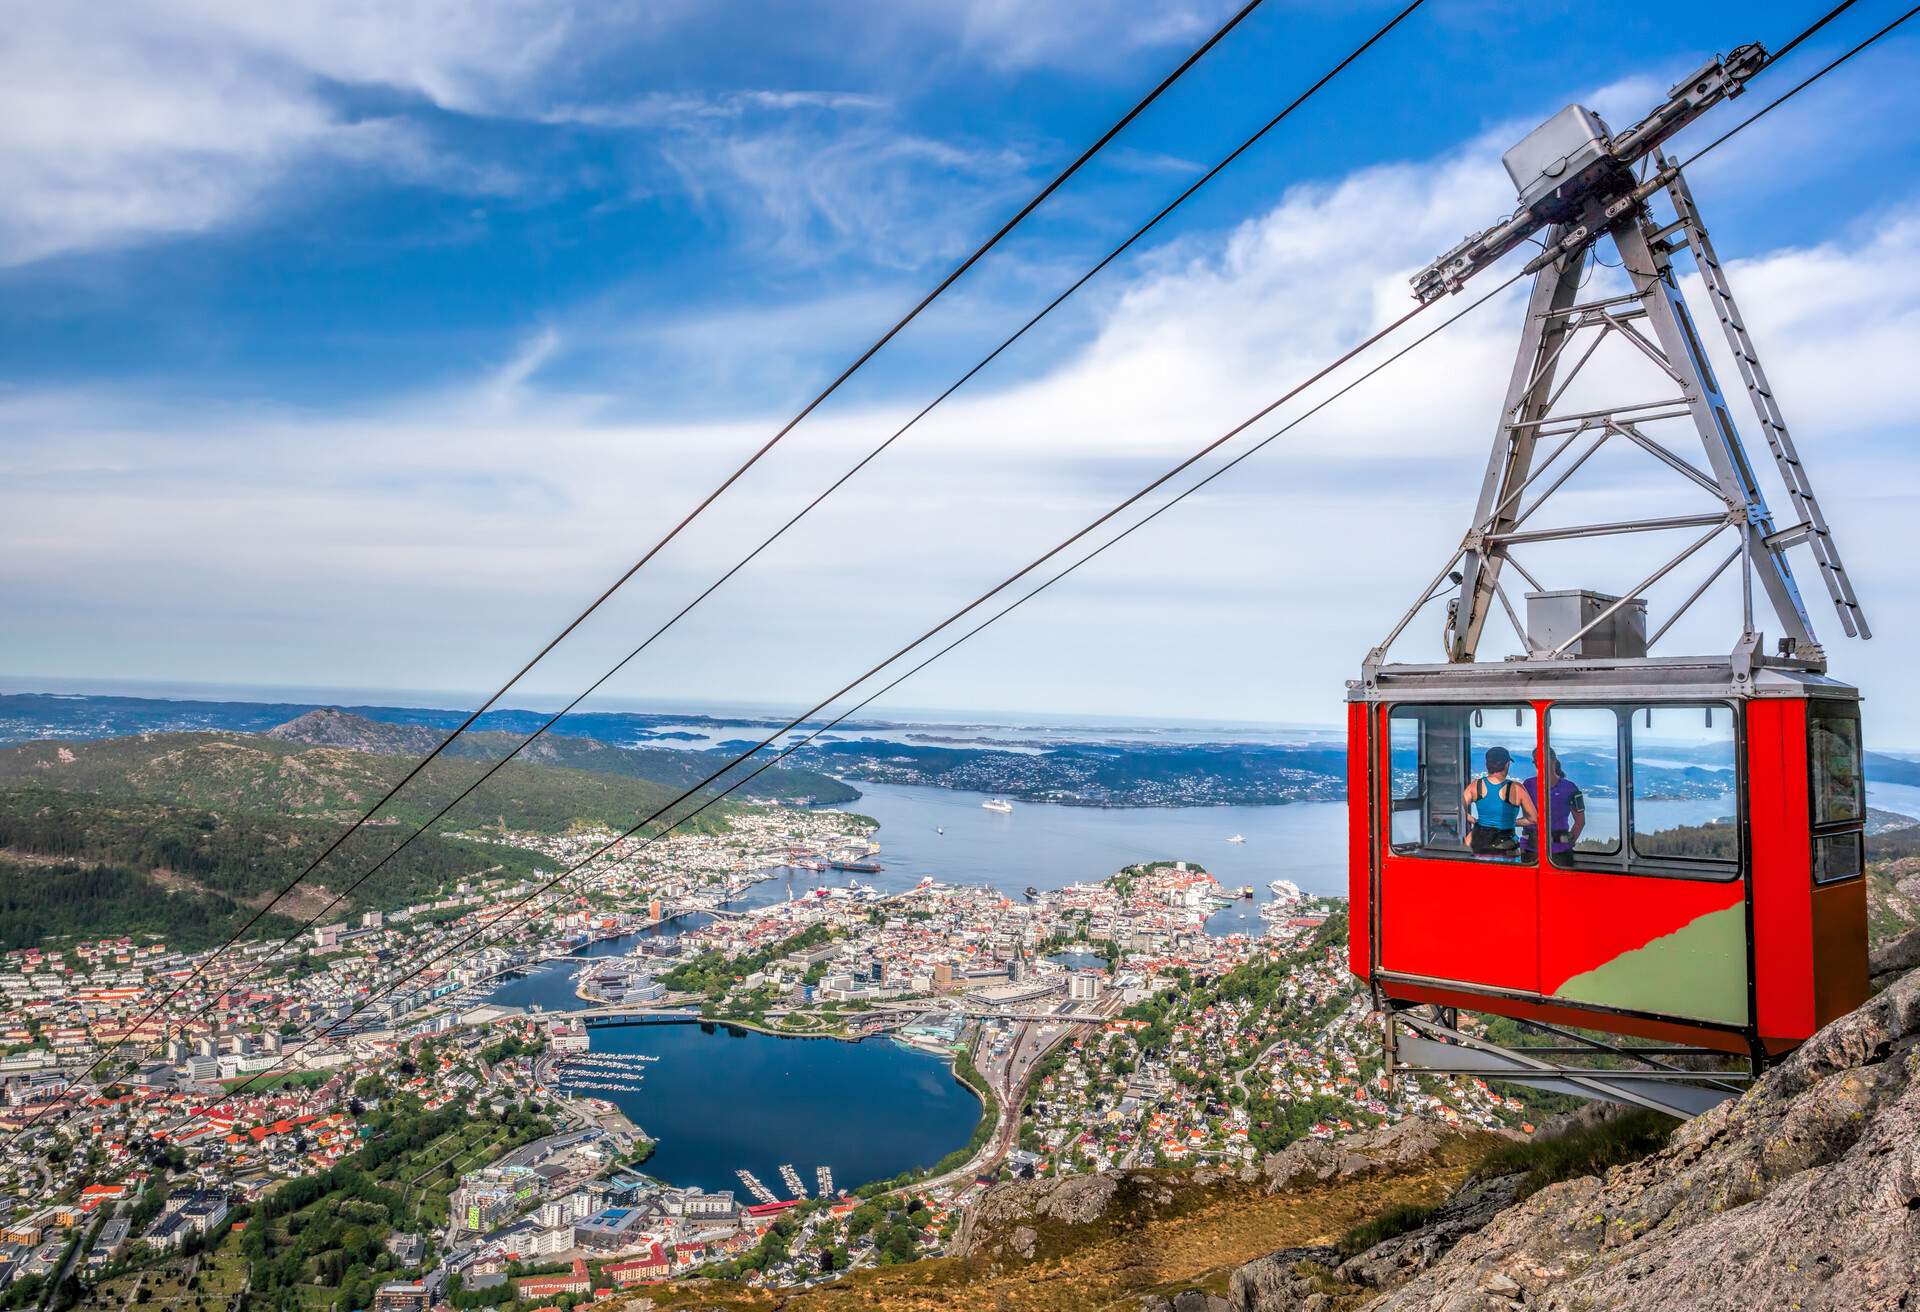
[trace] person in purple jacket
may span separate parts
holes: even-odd
[[[1557,753],[1548,751],[1551,781],[1547,803],[1541,803],[1540,757],[1537,750],[1533,755],[1535,774],[1525,782],[1524,788],[1535,804],[1536,814],[1545,814],[1550,834],[1551,851],[1556,856],[1571,855],[1585,824],[1585,802],[1580,788],[1564,774]],[[1523,834],[1523,860],[1536,860],[1538,825],[1526,827]]]

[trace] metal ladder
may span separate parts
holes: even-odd
[[[1675,168],[1668,192],[1678,217],[1678,223],[1699,269],[1800,523],[1775,533],[1777,545],[1784,547],[1803,540],[1808,543],[1848,637],[1870,638],[1871,631],[1765,373],[1684,177]],[[1671,166],[1663,153],[1655,162],[1663,170]]]

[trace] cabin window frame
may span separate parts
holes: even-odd
[[[1679,700],[1587,700],[1573,697],[1552,699],[1545,715],[1545,737],[1548,751],[1556,750],[1551,726],[1555,709],[1608,709],[1616,712],[1616,785],[1619,831],[1617,845],[1610,853],[1548,854],[1553,870],[1575,874],[1692,879],[1708,882],[1733,882],[1745,877],[1749,839],[1746,822],[1749,780],[1745,751],[1744,721],[1738,701],[1710,698]],[[1634,716],[1649,710],[1725,711],[1731,732],[1734,806],[1732,831],[1735,847],[1731,857],[1697,857],[1647,852],[1639,845],[1640,832],[1635,820],[1637,797],[1634,776]]]
[[[1809,697],[1806,704],[1806,734],[1810,878],[1816,888],[1832,887],[1865,877],[1865,824],[1869,807],[1864,766],[1864,744],[1859,700],[1851,698]],[[1822,712],[1838,712],[1837,719],[1856,726],[1850,744],[1859,799],[1858,814],[1823,820],[1823,790],[1820,786],[1822,754],[1816,751],[1817,715]],[[1832,853],[1839,852],[1844,860],[1844,873],[1825,874]]]
[[[1521,847],[1510,857],[1474,853],[1465,845],[1466,809],[1459,801],[1459,791],[1482,772],[1474,767],[1471,715],[1518,712],[1532,718],[1532,739],[1537,749],[1542,724],[1534,699],[1519,697],[1480,702],[1415,700],[1385,703],[1386,730],[1383,736],[1385,824],[1381,826],[1380,840],[1384,855],[1398,859],[1450,861],[1512,869],[1536,869],[1538,859],[1526,859]],[[1457,712],[1466,723],[1466,758],[1462,772],[1451,793],[1458,828],[1455,847],[1433,846],[1428,840],[1430,780],[1427,727],[1432,712]],[[1395,776],[1395,725],[1411,721],[1417,728],[1415,793],[1408,798],[1399,796]],[[1422,816],[1419,840],[1403,843],[1395,840],[1395,822],[1400,812],[1410,810]],[[1529,751],[1515,753],[1515,767],[1527,762]],[[1515,772],[1510,778],[1522,783]]]

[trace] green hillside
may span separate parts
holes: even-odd
[[[298,875],[341,830],[334,820],[237,814],[39,788],[0,788],[0,947],[35,945],[48,937],[151,933],[187,949],[222,940]],[[553,869],[550,862],[520,849],[431,835],[409,846],[339,906],[327,910],[332,895],[396,847],[405,833],[397,827],[382,827],[357,833],[256,928],[258,935],[285,934],[297,919],[320,913],[336,919],[364,909],[388,909],[427,899],[440,889],[479,875],[526,876]]]
[[[150,933],[186,950],[222,940],[300,873],[412,764],[403,756],[230,733],[177,733],[89,741],[37,742],[0,750],[0,948],[61,938]],[[480,775],[485,763],[455,758],[433,763],[389,808],[335,851],[256,931],[283,934],[311,914],[334,918],[423,901],[462,880],[484,875],[518,876],[554,870],[553,863],[522,849],[449,837],[448,832],[488,830],[558,834],[589,825],[623,829],[672,802],[682,788],[614,773],[513,761],[482,786],[433,832],[409,845],[337,908],[331,898],[400,846],[416,826]],[[684,826],[694,832],[722,831],[736,806],[720,802]],[[670,809],[669,818],[689,812],[698,799]]]
[[[0,750],[0,788],[35,787],[192,807],[215,812],[322,818],[343,823],[361,813],[407,772],[412,762],[403,756],[286,742],[268,736],[222,733],[179,733],[89,741],[35,742]],[[623,829],[668,804],[682,788],[604,772],[515,762],[508,763],[442,822],[455,830],[490,827],[557,834],[587,823]],[[379,818],[389,823],[418,824],[485,772],[481,761],[445,759],[432,763]],[[732,806],[721,802],[689,824],[693,831],[722,829]],[[690,802],[670,813],[676,816],[695,805]]]

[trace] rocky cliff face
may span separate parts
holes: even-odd
[[[1232,1282],[1234,1312],[1477,1312],[1520,1308],[1567,1312],[1607,1309],[1843,1309],[1877,1312],[1920,1307],[1920,973],[1910,972],[1856,1012],[1832,1024],[1740,1098],[1682,1126],[1663,1150],[1605,1175],[1561,1182],[1508,1207],[1513,1181],[1471,1184],[1417,1230],[1345,1260],[1329,1249],[1287,1250],[1241,1268]]]

